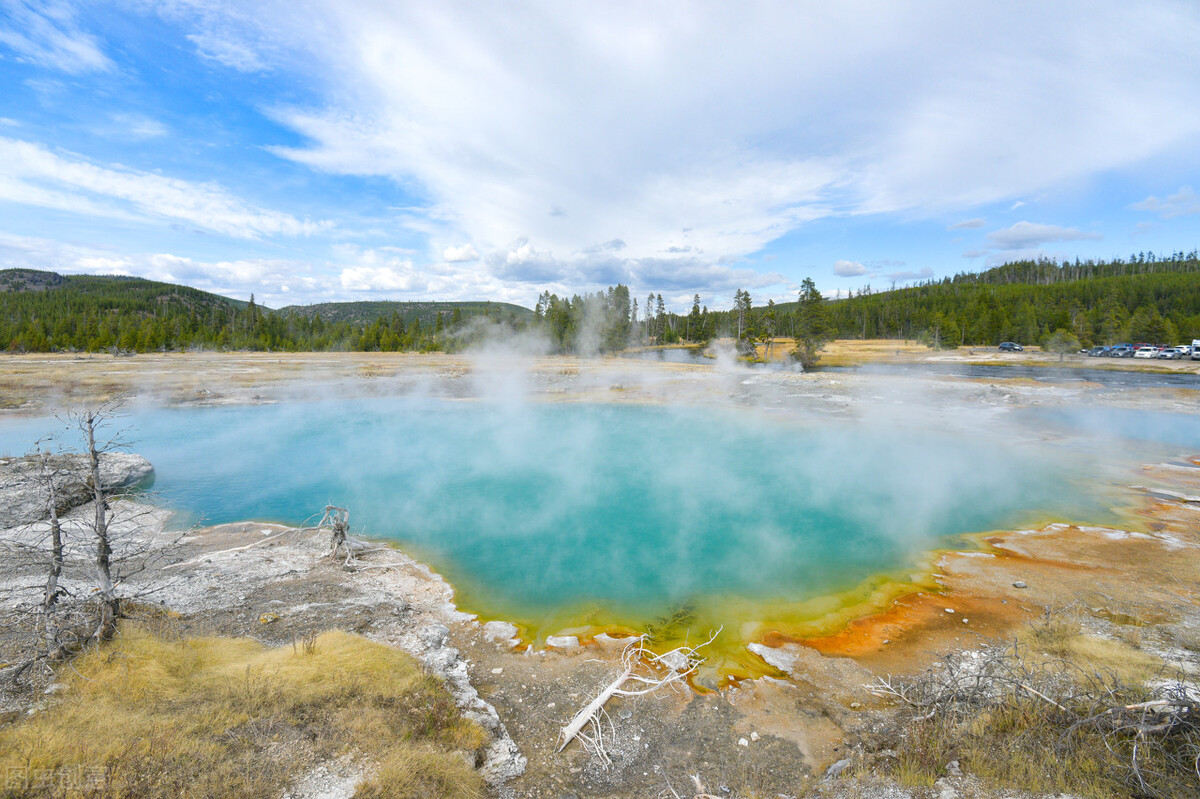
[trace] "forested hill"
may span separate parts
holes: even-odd
[[[1136,258],[1129,261],[1058,262],[1047,260],[1014,262],[977,274],[965,274],[904,289],[877,293],[867,290],[829,305],[830,318],[837,337],[906,338],[932,337],[948,345],[967,344],[993,345],[1005,339],[1027,344],[1041,344],[1058,329],[1073,333],[1084,346],[1133,341],[1170,345],[1200,337],[1200,261],[1194,252],[1186,256],[1181,253],[1165,259]]]
[[[1135,341],[1169,345],[1200,338],[1200,256],[1180,252],[1161,258],[1152,253],[1108,261],[1057,261],[1045,259],[1012,262],[978,273],[964,273],[910,287],[879,291],[868,286],[846,298],[825,300],[824,322],[828,337],[925,339],[943,345],[994,345],[1004,340],[1038,345],[1059,329],[1075,335],[1083,346]],[[799,303],[791,302],[750,310],[748,328],[752,333],[773,327],[779,335],[789,335],[794,327]],[[735,312],[725,312],[724,329],[731,329]]]
[[[454,336],[473,317],[519,325],[532,318],[532,312],[519,306],[491,302],[336,303],[271,310],[249,301],[236,300],[189,287],[124,276],[60,275],[52,272],[24,269],[0,270],[0,351],[144,351],[215,348],[297,351],[351,350],[430,350],[458,346],[463,338]]]
[[[636,345],[705,341],[719,334],[745,340],[796,335],[815,351],[820,341],[836,338],[920,338],[936,346],[994,345],[1003,340],[1040,345],[1060,331],[1083,345],[1141,342],[1169,345],[1200,338],[1200,260],[1194,252],[1161,257],[1140,254],[1128,260],[1058,262],[1047,260],[1012,262],[977,274],[966,273],[901,289],[874,291],[868,286],[846,298],[824,299],[806,279],[803,302],[754,307],[749,294],[739,289],[734,310],[704,307],[698,294],[690,314],[667,313],[662,296],[649,295],[640,310],[626,285],[570,298],[543,293],[533,311],[500,302],[364,302],[293,306],[276,311],[186,287],[127,277],[71,276],[21,269],[0,271],[0,349],[23,351],[174,350],[194,347],[294,351],[355,350],[372,351],[458,349],[480,333],[473,316],[517,330],[540,329],[558,352],[612,351]]]
[[[441,315],[444,320],[454,317],[456,311],[460,317],[484,315],[507,320],[531,320],[534,312],[524,307],[508,303],[481,301],[461,301],[457,302],[429,301],[355,301],[281,307],[278,312],[284,315],[294,314],[311,318],[318,316],[329,322],[346,322],[359,325],[366,325],[382,318],[389,318],[395,313],[407,326],[415,319],[423,325],[431,328],[436,325],[436,316]]]
[[[235,309],[245,307],[247,301],[237,300],[185,286],[160,282],[129,276],[61,275],[53,272],[27,269],[0,270],[0,295],[8,295],[5,299],[14,303],[18,294],[44,294],[43,299],[52,305],[65,304],[84,309],[95,306],[117,311],[140,311],[163,306],[175,305],[197,311],[216,309]]]

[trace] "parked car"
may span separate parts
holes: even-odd
[[[999,350],[1009,352],[1018,352],[1024,350],[1023,346],[1014,342],[1010,342],[1006,341],[999,344]]]
[[[1101,357],[1105,356],[1110,348],[1106,346],[1094,346],[1087,350],[1086,353],[1089,357]]]
[[[1146,359],[1152,359],[1157,357],[1159,352],[1158,347],[1148,346],[1143,346],[1136,349],[1133,354],[1133,358]]]
[[[1191,354],[1190,356],[1191,360],[1200,360],[1200,339],[1196,339],[1192,341],[1191,348]]]
[[[1184,353],[1177,347],[1173,347],[1169,348],[1164,348],[1160,350],[1157,357],[1160,359],[1167,359],[1176,360],[1184,357]]]
[[[1107,353],[1109,357],[1132,357],[1134,353],[1134,350],[1132,346],[1128,344],[1119,344],[1113,346]]]

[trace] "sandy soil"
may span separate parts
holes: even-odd
[[[830,765],[861,749],[865,735],[887,723],[892,708],[864,688],[875,676],[918,671],[943,654],[1010,637],[1046,612],[1071,607],[1096,634],[1130,642],[1195,680],[1200,669],[1200,462],[1147,463],[1120,491],[1130,514],[1120,529],[1057,525],[986,535],[980,552],[943,552],[936,560],[938,590],[909,594],[821,639],[795,640],[767,633],[751,648],[782,676],[741,681],[720,692],[684,691],[609,703],[611,765],[606,768],[576,745],[555,752],[558,729],[618,672],[619,649],[602,643],[535,652],[505,637],[495,641],[477,621],[453,608],[451,588],[425,567],[393,551],[368,555],[350,572],[323,556],[324,541],[313,535],[252,523],[195,531],[177,553],[176,586],[161,597],[197,631],[245,634],[283,645],[313,631],[338,626],[404,647],[458,686],[461,704],[491,722],[495,742],[511,741],[528,761],[524,773],[497,787],[498,796],[654,796],[698,773],[713,794],[744,796],[937,796],[853,779],[819,780]],[[810,413],[855,413],[862,396],[884,396],[900,404],[912,389],[911,380],[840,373],[761,373],[726,364],[661,364],[634,360],[378,354],[196,354],[134,357],[0,356],[0,405],[9,413],[43,413],[58,405],[126,396],[130,403],[212,404],[286,401],[312,390],[361,394],[413,392],[460,398],[511,387],[516,372],[523,392],[533,400],[653,402],[687,393],[691,400],[769,409],[802,407]],[[1200,393],[1171,388],[1121,393],[1086,383],[1048,384],[1026,380],[930,378],[922,382],[919,401],[987,407],[1091,403],[1196,411]],[[830,354],[845,358],[1047,362],[1040,353],[935,353],[890,341],[834,344]],[[1200,362],[1158,362],[1153,367],[1200,374]],[[967,795],[990,796],[976,785]]]
[[[429,390],[451,395],[469,393],[468,376],[481,374],[499,379],[511,368],[526,371],[533,379],[534,392],[585,394],[621,390],[623,377],[643,400],[648,390],[690,383],[712,371],[714,363],[671,364],[617,358],[587,359],[565,357],[515,358],[502,352],[465,355],[394,353],[195,353],[151,354],[123,357],[100,354],[0,354],[0,412],[36,412],[52,406],[96,402],[120,397],[170,404],[232,404],[281,400],[317,389],[367,393]],[[1200,375],[1200,361],[1111,359],[1068,356],[1064,359],[1032,348],[1020,354],[980,348],[934,351],[918,343],[888,340],[858,341],[832,341],[823,352],[822,365],[837,366],[874,364],[972,363],[1156,372]],[[786,362],[791,340],[779,339],[772,346],[771,360]]]

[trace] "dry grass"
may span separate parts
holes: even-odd
[[[8,796],[204,797],[255,797],[277,795],[310,765],[345,754],[379,776],[362,786],[361,794],[376,797],[483,796],[481,781],[468,763],[485,738],[478,727],[462,719],[447,692],[406,654],[344,632],[326,632],[305,645],[269,649],[248,638],[169,638],[129,624],[112,644],[76,659],[63,676],[68,692],[39,714],[0,732],[0,778]]]
[[[1152,688],[1149,679],[1161,675],[1161,663],[1123,643],[1083,634],[1078,622],[1067,616],[1052,616],[1033,626],[1028,647],[1016,644],[992,648],[973,658],[950,656],[936,667],[911,680],[881,684],[879,691],[899,698],[910,706],[897,734],[900,740],[888,743],[899,752],[892,775],[906,785],[927,786],[946,774],[947,764],[957,760],[964,771],[996,787],[1023,789],[1039,795],[1065,793],[1085,797],[1193,797],[1200,794],[1200,724],[1195,716],[1200,705],[1178,683]]]
[[[1110,674],[1124,682],[1141,683],[1160,672],[1163,664],[1160,660],[1138,650],[1130,641],[1102,638],[1084,633],[1081,621],[1070,613],[1049,613],[1041,620],[1030,625],[1027,640],[1030,646],[1040,652],[1062,659],[1066,662]]]

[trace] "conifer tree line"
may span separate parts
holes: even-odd
[[[451,349],[465,345],[472,335],[472,323],[481,319],[497,325],[512,317],[508,310],[485,303],[461,304],[481,308],[464,312],[462,308],[433,312],[425,322],[415,313],[404,316],[394,310],[368,321],[332,320],[301,309],[269,310],[256,303],[253,295],[245,303],[184,286],[117,276],[66,276],[30,270],[0,270],[0,348],[13,352],[98,351],[150,352],[201,349],[268,351],[425,351]]]
[[[978,274],[964,274],[895,291],[874,292],[868,287],[845,300],[831,304],[830,317],[838,338],[922,338],[939,346],[992,345],[1008,340],[1026,344],[1044,344],[1059,330],[1075,335],[1083,346],[1141,342],[1168,346],[1200,338],[1200,262],[1195,251],[1159,259],[1152,253],[1139,254],[1127,260],[1058,262],[1046,259],[1009,263]]]
[[[965,273],[904,288],[877,291],[867,286],[845,298],[828,299],[806,278],[795,301],[754,306],[750,293],[739,288],[728,306],[711,309],[696,293],[688,313],[668,312],[662,294],[634,297],[628,285],[564,298],[544,291],[531,313],[482,303],[463,303],[422,316],[389,311],[368,319],[326,318],[311,309],[293,308],[276,311],[186,287],[134,278],[59,275],[31,270],[0,270],[0,348],[16,352],[123,350],[133,352],[209,349],[281,351],[455,351],[499,328],[515,332],[538,330],[558,353],[601,353],[648,345],[703,344],[718,336],[730,336],[745,344],[781,337],[797,338],[797,359],[833,338],[926,340],[931,346],[994,345],[1004,340],[1043,345],[1059,332],[1075,336],[1083,346],[1131,341],[1168,345],[1200,338],[1200,259],[1195,251],[1164,256],[1140,252],[1127,260],[1059,262],[1045,259],[1012,262],[980,273]]]

